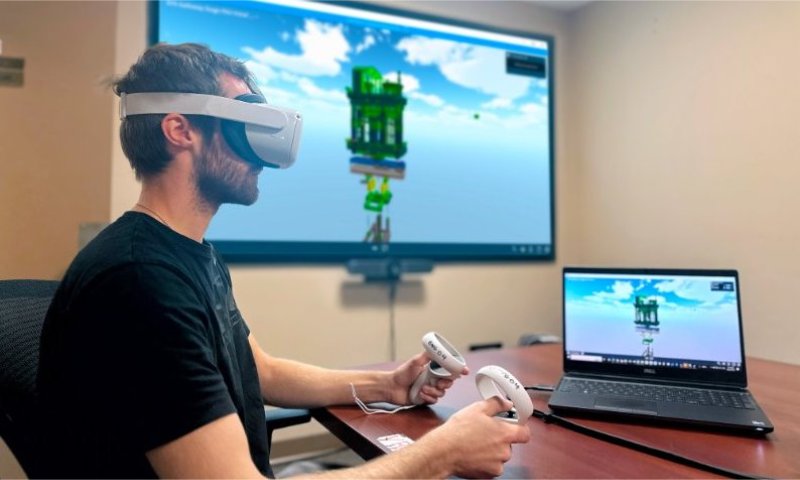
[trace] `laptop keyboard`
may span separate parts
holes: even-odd
[[[649,385],[624,382],[601,381],[582,379],[563,379],[559,386],[559,391],[581,393],[597,395],[611,395],[659,401],[698,405],[719,406],[746,409],[755,409],[749,393],[699,389],[673,386]]]

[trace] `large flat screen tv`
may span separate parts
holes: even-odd
[[[297,164],[287,170],[264,170],[259,179],[260,198],[253,206],[224,205],[213,220],[206,236],[229,261],[324,262],[358,259],[422,259],[436,261],[517,261],[554,259],[553,109],[553,43],[551,37],[506,31],[382,8],[376,4],[287,1],[231,2],[170,0],[151,3],[151,42],[198,42],[247,62],[268,102],[300,111],[305,119]]]

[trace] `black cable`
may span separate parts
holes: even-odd
[[[701,462],[670,451],[653,447],[576,423],[552,413],[547,413],[534,409],[533,416],[542,420],[546,423],[554,423],[574,431],[605,441],[677,463],[731,478],[744,479],[769,479],[770,477],[759,476],[728,469],[714,465]],[[525,389],[536,389],[527,387]]]
[[[553,385],[537,384],[535,385],[523,387],[527,390],[538,391],[553,392],[555,387]]]
[[[399,278],[390,278],[388,281],[389,321],[390,337],[390,357],[391,361],[397,361],[397,356],[396,324],[395,317],[395,307],[398,284],[400,280]]]

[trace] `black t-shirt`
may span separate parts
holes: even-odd
[[[147,215],[130,211],[104,230],[80,252],[66,273],[48,312],[42,333],[38,382],[45,449],[53,457],[48,463],[50,477],[146,478],[156,476],[144,453],[231,413],[237,413],[246,431],[251,457],[262,474],[273,476],[269,466],[265,419],[255,362],[247,339],[249,331],[233,300],[229,272],[212,246],[180,235]]]

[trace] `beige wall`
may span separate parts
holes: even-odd
[[[0,278],[59,278],[77,249],[79,223],[98,222],[108,220],[110,191],[109,178],[112,130],[108,118],[114,98],[102,84],[103,77],[111,73],[114,60],[113,44],[108,41],[114,36],[116,3],[110,2],[0,2],[0,38],[3,42],[3,56],[25,58],[25,82],[22,88],[0,86]]]
[[[800,364],[800,337],[795,302],[800,291],[800,256],[796,253],[800,236],[800,188],[800,61],[800,2],[758,2],[603,2],[587,6],[572,17],[569,33],[572,45],[566,90],[570,98],[568,133],[578,167],[570,193],[582,207],[568,215],[577,215],[579,261],[603,265],[734,268],[740,269],[747,354]]]

